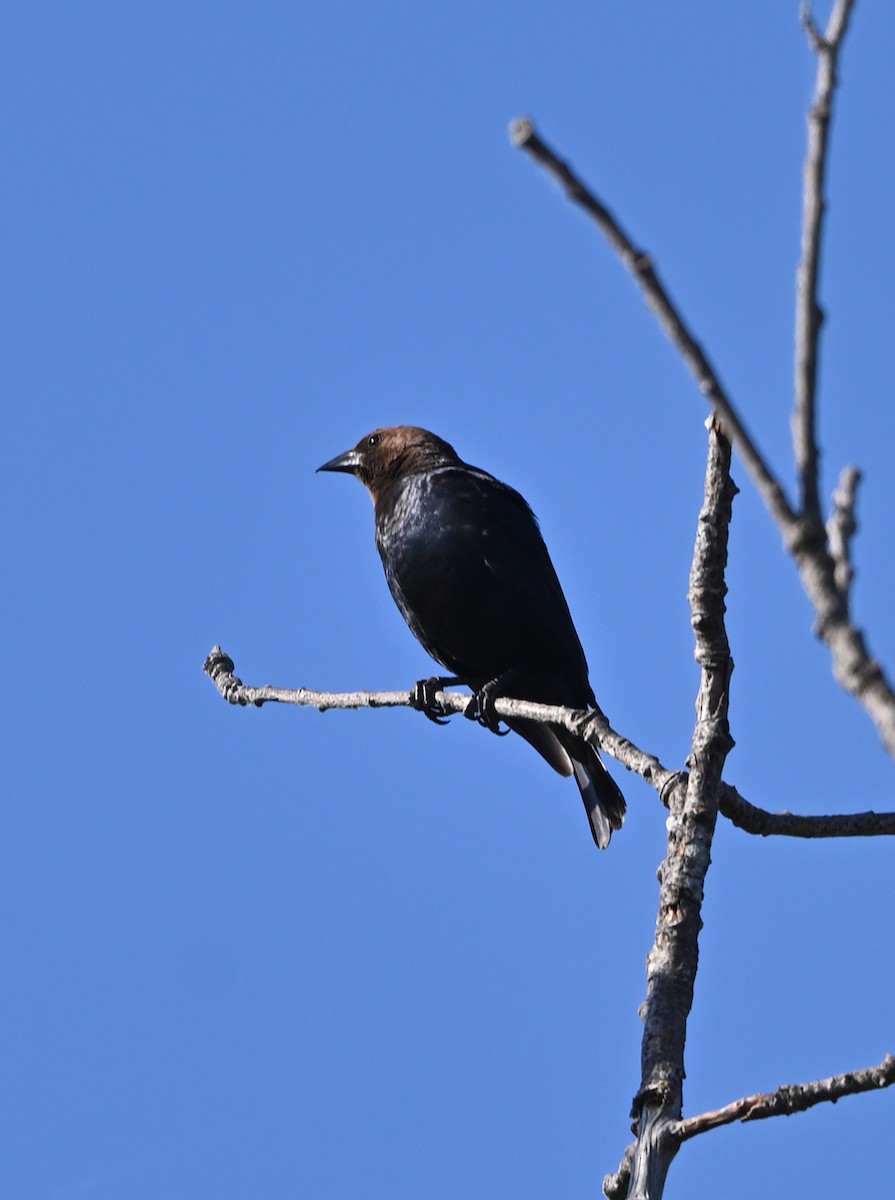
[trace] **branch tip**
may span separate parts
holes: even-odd
[[[829,48],[825,38],[814,19],[811,6],[808,0],[803,0],[799,10],[799,21],[813,50],[817,53],[822,53]]]
[[[510,123],[509,130],[509,135],[511,143],[514,147],[522,148],[536,135],[533,120],[528,117],[516,118]]]

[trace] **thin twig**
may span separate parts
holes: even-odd
[[[666,806],[671,788],[678,783],[686,787],[688,773],[670,770],[660,760],[618,733],[600,710],[590,712],[514,699],[497,699],[496,710],[503,717],[518,717],[560,725],[587,739],[654,787]],[[248,687],[236,675],[233,660],[217,645],[206,659],[203,669],[214,682],[221,696],[233,705],[261,707],[264,703],[281,703],[320,710],[371,708],[414,708],[410,691],[357,691],[346,693],[324,692],[306,688]],[[735,825],[749,833],[762,836],[777,835],[807,838],[895,835],[895,813],[867,813],[820,816],[801,816],[786,812],[773,814],[748,802],[733,786],[723,784],[719,810]],[[436,699],[446,713],[462,714],[469,705],[469,696],[458,692],[436,692]]]
[[[660,280],[649,255],[635,245],[608,208],[556,154],[538,135],[530,118],[521,118],[511,123],[510,136],[514,145],[523,149],[558,181],[572,201],[581,207],[597,224],[640,287],[646,300],[672,344],[678,349],[706,400],[718,413],[727,432],[733,439],[768,508],[781,524],[793,525],[796,517],[779,482],[773,474],[732,404],[715,370]]]
[[[879,1065],[808,1083],[782,1086],[773,1092],[749,1096],[731,1103],[719,1109],[688,1118],[679,1122],[674,1132],[681,1143],[704,1132],[738,1121],[747,1122],[777,1116],[789,1116],[825,1102],[835,1103],[843,1097],[885,1088],[895,1084],[895,1056],[888,1054]]]
[[[808,148],[803,174],[803,203],[801,253],[797,274],[794,400],[792,425],[795,464],[799,483],[802,516],[818,531],[823,527],[819,497],[818,462],[819,456],[816,433],[816,391],[819,355],[819,338],[824,316],[817,299],[825,202],[824,187],[833,100],[837,84],[838,55],[846,32],[853,0],[837,0],[823,36],[814,23],[809,6],[804,5],[801,14],[802,23],[818,61],[814,98],[808,119]]]
[[[840,473],[839,485],[833,496],[833,507],[826,527],[830,553],[834,564],[834,580],[848,610],[850,605],[851,589],[854,572],[851,555],[851,542],[858,529],[855,512],[858,486],[861,479],[861,472],[853,466],[847,466]]]

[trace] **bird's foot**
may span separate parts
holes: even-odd
[[[442,706],[435,698],[436,692],[460,681],[454,677],[432,677],[417,682],[410,693],[411,705],[414,709],[421,712],[432,722],[439,725],[448,725],[448,716]]]
[[[472,698],[464,711],[466,717],[477,722],[491,732],[499,736],[505,736],[511,731],[508,729],[500,730],[500,718],[495,709],[495,701],[498,695],[502,678],[493,680],[483,686]]]

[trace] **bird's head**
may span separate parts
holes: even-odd
[[[323,464],[318,470],[352,474],[364,484],[374,499],[385,487],[409,475],[416,474],[461,461],[450,444],[427,430],[409,425],[377,429],[360,440],[355,447]]]

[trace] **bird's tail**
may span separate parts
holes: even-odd
[[[612,831],[622,828],[626,807],[624,797],[593,746],[562,728],[525,720],[513,719],[507,724],[532,745],[559,774],[566,776],[574,774],[586,811],[593,838],[598,848],[605,849],[609,844]]]
[[[575,746],[566,746],[573,766],[573,772],[582,797],[593,837],[598,848],[605,849],[609,844],[612,832],[622,827],[626,810],[626,804],[622,793],[596,751],[590,744],[578,739]]]

